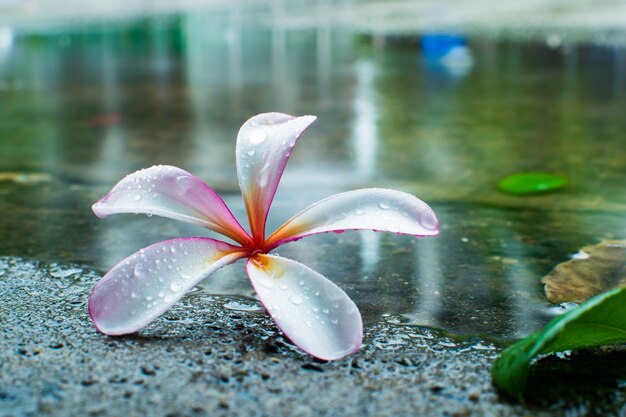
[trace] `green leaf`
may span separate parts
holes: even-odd
[[[531,362],[537,355],[611,344],[626,341],[626,288],[619,288],[612,291],[593,297],[578,307],[552,320],[542,329],[515,343],[500,354],[494,364],[492,371],[493,381],[497,388],[521,400],[523,395]]]
[[[567,183],[567,179],[559,175],[536,172],[528,172],[526,173],[519,173],[506,177],[499,182],[498,186],[500,190],[506,193],[518,195],[534,194],[547,192],[564,187]]]

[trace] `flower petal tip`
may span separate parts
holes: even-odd
[[[95,215],[100,218],[104,218],[108,216],[105,209],[104,208],[104,203],[105,197],[102,198],[95,203],[94,203],[91,208]]]

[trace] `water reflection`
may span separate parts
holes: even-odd
[[[307,30],[270,24],[284,19],[284,4],[275,2],[262,11],[267,18],[262,24],[252,17],[260,11],[238,6],[207,12],[198,11],[111,26],[98,25],[50,35],[16,35],[9,29],[0,29],[0,170],[5,174],[0,181],[0,230],[4,230],[0,253],[53,261],[72,261],[104,271],[141,247],[170,237],[204,235],[203,229],[162,219],[128,216],[99,220],[88,211],[91,204],[120,178],[133,170],[159,163],[177,165],[195,173],[221,192],[238,219],[246,219],[235,176],[234,141],[241,122],[255,113],[272,110],[319,115],[319,120],[304,136],[292,156],[269,219],[268,229],[273,229],[303,207],[336,192],[364,186],[386,186],[410,191],[433,204],[442,224],[441,237],[423,240],[365,232],[312,237],[283,247],[280,253],[302,262],[340,283],[362,309],[366,323],[378,322],[383,314],[394,314],[407,323],[438,326],[456,332],[508,337],[530,332],[548,319],[538,279],[579,247],[601,239],[623,237],[624,184],[626,52],[622,49],[587,46],[550,48],[542,45],[471,41],[474,67],[462,77],[450,77],[421,60],[417,39],[386,39],[385,46],[375,46],[376,40],[321,25]],[[494,185],[501,176],[524,170],[548,170],[566,175],[574,185],[563,193],[527,199],[500,195]],[[202,285],[205,291],[249,296],[253,294],[240,265],[226,269]],[[11,172],[47,173],[52,181],[27,185],[11,180]]]

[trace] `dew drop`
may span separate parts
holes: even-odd
[[[145,270],[143,265],[139,263],[135,265],[134,269],[134,273],[135,277],[140,278],[144,276],[145,276]]]
[[[153,298],[152,296],[146,296],[145,299],[146,301],[150,301],[154,299]]]
[[[141,200],[142,196],[141,198],[141,195],[137,194],[134,196],[134,200],[137,201]]]
[[[361,209],[357,209],[355,212],[355,214],[360,216],[365,214],[365,211]]]
[[[274,285],[272,281],[268,279],[259,279],[259,282],[264,286],[268,288],[272,288]]]
[[[254,145],[258,145],[262,143],[266,140],[268,135],[266,130],[262,129],[256,129],[251,133],[250,138],[250,143]]]
[[[246,153],[250,156],[254,156],[255,152],[254,150],[250,150]]]
[[[303,299],[300,295],[296,294],[294,295],[292,295],[289,299],[291,303],[295,305],[299,305],[303,303]]]
[[[178,292],[182,289],[182,285],[181,284],[177,282],[172,282],[170,286],[170,290],[173,292]]]
[[[433,230],[436,229],[437,225],[437,221],[434,215],[429,211],[424,211],[421,216],[420,223],[427,229]]]
[[[381,201],[378,205],[381,209],[386,210],[390,208],[391,207],[389,203],[386,201]]]
[[[194,182],[192,178],[186,175],[176,176],[176,184],[175,188],[178,195],[184,195],[188,190],[194,186]]]
[[[137,296],[135,292],[133,291],[132,290],[130,294],[131,298],[135,299]]]
[[[259,186],[263,188],[266,187],[269,181],[270,170],[269,167],[270,167],[269,163],[266,163],[260,171],[258,177],[257,181]]]

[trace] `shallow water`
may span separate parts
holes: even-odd
[[[315,29],[284,29],[255,21],[252,11],[234,10],[202,14],[197,12],[118,23],[75,27],[36,34],[5,31],[0,58],[0,255],[26,257],[104,271],[143,246],[175,236],[208,235],[202,229],[168,220],[127,215],[98,220],[89,207],[126,173],[155,164],[172,164],[193,172],[221,193],[237,217],[244,220],[244,208],[238,192],[234,158],[235,137],[240,124],[253,114],[270,111],[317,115],[319,119],[298,143],[284,176],[269,219],[271,229],[307,205],[334,193],[364,186],[380,186],[410,191],[433,206],[441,223],[440,237],[423,239],[369,232],[316,236],[292,243],[276,251],[304,263],[334,280],[351,295],[363,313],[366,326],[381,321],[431,326],[455,333],[507,339],[524,335],[544,324],[555,312],[544,297],[539,279],[583,246],[607,238],[624,238],[626,132],[626,49],[585,45],[547,45],[468,39],[473,64],[452,66],[430,62],[421,55],[417,38],[374,38],[327,27]],[[504,195],[495,186],[503,176],[522,171],[548,171],[568,177],[570,185],[563,190],[542,196],[518,197]],[[200,290],[218,294],[241,294],[243,309],[257,314],[241,262],[205,281]]]

